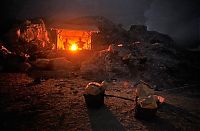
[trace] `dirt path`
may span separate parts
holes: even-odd
[[[157,92],[166,98],[166,103],[159,110],[156,118],[150,121],[139,120],[135,119],[133,110],[134,106],[134,103],[130,101],[114,98],[105,98],[105,106],[98,110],[87,109],[82,94],[84,88],[89,81],[78,77],[66,77],[58,79],[48,79],[37,85],[31,84],[33,80],[25,74],[15,73],[0,73],[0,128],[6,130],[74,130],[116,130],[181,130],[200,130],[200,121],[199,93],[199,89],[184,90],[177,92]],[[134,99],[134,88],[129,80],[125,81],[118,81],[109,88],[105,93]]]

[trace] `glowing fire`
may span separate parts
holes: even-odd
[[[76,44],[78,47],[79,48],[75,50],[91,50],[91,37],[93,32],[95,32],[95,31],[79,30],[70,30],[60,29],[58,30],[57,39],[57,49],[66,50],[68,50],[73,51],[71,50],[72,44]],[[83,43],[79,45],[80,38]],[[73,48],[75,47],[74,45]]]
[[[78,50],[78,48],[77,44],[71,44],[70,48],[69,49],[69,50],[74,51]]]

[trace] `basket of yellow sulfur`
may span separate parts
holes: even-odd
[[[164,102],[164,98],[160,96],[154,95],[154,91],[151,86],[146,83],[142,81],[140,83],[136,85],[137,89],[136,87],[136,96],[135,103],[136,101],[135,110],[135,117],[140,118],[146,119],[150,119],[154,117],[155,115],[156,117],[157,109],[159,108],[160,104]]]
[[[96,82],[91,82],[86,86],[85,90],[84,97],[87,107],[94,108],[98,108],[104,105],[104,99],[105,91],[107,84],[107,82],[103,81],[101,84]]]

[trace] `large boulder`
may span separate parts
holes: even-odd
[[[50,59],[49,64],[50,69],[55,70],[72,70],[74,66],[73,66],[72,62],[71,62],[65,58],[63,57],[59,58]]]
[[[155,31],[149,31],[147,30],[147,26],[143,25],[132,25],[129,30],[129,34],[130,40],[134,42],[139,41],[144,43],[148,43],[152,44],[157,43],[162,43],[168,46],[173,46],[174,42],[172,38],[169,36],[165,34],[160,33]]]
[[[32,62],[32,64],[35,68],[42,69],[49,69],[49,64],[50,60],[48,59],[37,59],[36,61]]]
[[[105,50],[100,51],[93,56],[87,61],[83,62],[80,69],[82,75],[90,78],[94,78],[102,80],[107,79],[113,79],[115,78],[129,76],[129,70],[127,66],[127,65],[124,64],[122,60],[122,57],[119,56],[117,52],[110,48]]]
[[[37,59],[36,61],[32,62],[33,67],[37,69],[50,70],[72,70],[74,68],[74,64],[73,66],[72,62],[69,61],[65,58],[63,57],[59,57],[61,58],[46,59]]]

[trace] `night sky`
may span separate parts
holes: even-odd
[[[44,17],[50,20],[67,19],[85,16],[104,16],[111,20],[115,23],[124,25],[124,27],[128,29],[131,24],[146,24],[150,30],[155,30],[164,33],[168,34],[174,38],[179,44],[182,43],[187,44],[196,42],[200,42],[200,12],[198,8],[199,6],[198,0],[5,0],[1,0],[1,21],[10,18],[16,18],[20,19],[38,17]]]

